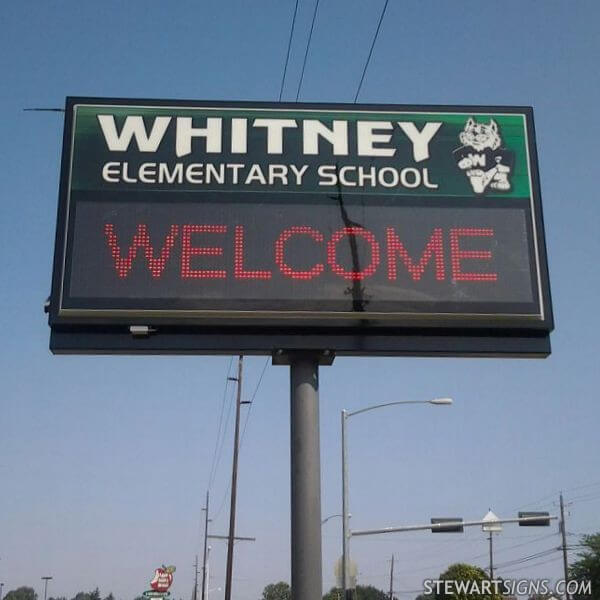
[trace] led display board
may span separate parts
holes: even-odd
[[[58,352],[272,352],[278,349],[324,349],[347,354],[477,354],[548,355],[552,321],[531,108],[524,108],[157,101],[68,98],[52,293],[50,302],[51,348]],[[153,335],[131,337],[131,325]]]

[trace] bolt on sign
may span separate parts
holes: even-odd
[[[531,108],[160,101],[68,98],[67,103],[52,295],[50,301],[51,349],[56,352],[270,353],[280,349],[330,350],[341,354],[546,356],[550,351],[549,334],[553,326]]]

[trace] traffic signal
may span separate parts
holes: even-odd
[[[458,517],[454,518],[431,518],[431,524],[433,525],[447,523],[452,523],[452,525],[432,527],[432,533],[462,533],[464,530],[462,523],[463,519]]]
[[[550,526],[550,517],[548,512],[518,512],[518,519],[529,519],[525,521],[519,521],[519,526]]]

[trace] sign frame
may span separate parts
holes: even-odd
[[[550,352],[549,334],[554,325],[552,311],[532,107],[497,106],[353,104],[204,101],[69,97],[66,101],[63,146],[51,297],[49,306],[50,348],[54,353],[227,354],[271,354],[287,350],[318,351],[327,350],[341,355],[476,356],[547,356]],[[203,315],[184,315],[162,314],[158,311],[122,311],[117,317],[109,311],[97,313],[90,319],[89,314],[62,309],[61,304],[68,235],[70,180],[74,118],[74,107],[78,105],[102,105],[201,108],[287,110],[352,111],[477,114],[482,113],[519,114],[525,117],[531,192],[532,216],[541,318],[514,319],[514,315],[443,315],[445,321],[434,321],[427,315],[403,315],[394,312],[395,322],[363,314],[291,313],[285,316],[257,311],[244,315],[221,314],[212,310]],[[140,328],[148,335],[133,335],[131,326]],[[405,318],[399,325],[398,316]]]

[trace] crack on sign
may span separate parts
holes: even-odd
[[[360,279],[353,279],[352,284],[344,291],[344,295],[352,295],[352,309],[356,312],[365,312],[370,300],[368,295],[365,293],[365,289]],[[336,163],[337,185],[337,196],[330,196],[330,198],[337,201],[339,205],[341,217],[345,227],[357,227],[364,229],[363,225],[349,218],[348,212],[344,204],[339,175],[339,165]],[[353,272],[357,273],[361,271],[356,236],[354,235],[347,236],[349,242],[352,261]],[[361,323],[367,323],[367,320],[361,320]]]

